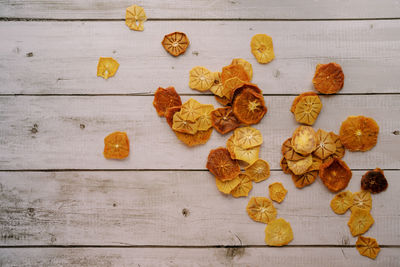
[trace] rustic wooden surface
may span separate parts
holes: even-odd
[[[400,266],[400,119],[400,2],[395,0],[378,1],[270,0],[139,1],[135,3],[144,7],[149,18],[144,32],[133,32],[124,25],[125,8],[134,3],[127,1],[74,0],[0,1],[0,167],[0,266],[266,266],[385,266]],[[204,168],[209,149],[224,145],[229,135],[222,136],[215,131],[207,144],[193,148],[184,147],[171,131],[163,118],[158,117],[152,106],[153,94],[157,87],[174,85],[185,101],[192,97],[203,103],[218,105],[210,94],[193,91],[188,86],[188,71],[198,64],[216,71],[236,57],[245,58],[254,65],[254,81],[263,89],[268,110],[266,117],[256,126],[265,136],[259,156],[269,162],[272,170],[270,178],[253,186],[250,196],[267,196],[268,184],[281,181],[289,192],[284,202],[276,205],[279,216],[291,222],[295,239],[285,248],[271,248],[264,244],[264,224],[254,222],[246,215],[245,208],[249,198],[234,199],[218,193],[213,176]],[[354,247],[356,238],[352,237],[347,226],[349,213],[339,216],[330,211],[329,202],[333,196],[318,179],[313,185],[300,190],[295,188],[290,177],[280,171],[280,145],[297,127],[289,108],[296,94],[313,89],[311,82],[316,63],[335,61],[342,65],[346,76],[344,89],[336,96],[322,96],[323,109],[314,127],[338,132],[341,123],[348,115],[364,115],[374,117],[381,128],[377,146],[367,153],[346,153],[345,160],[354,172],[348,188],[354,192],[360,189],[360,179],[367,169],[384,168],[389,184],[388,190],[373,197],[372,213],[376,222],[366,234],[377,239],[383,249],[375,261],[361,256]],[[131,155],[124,161],[105,160],[102,155],[103,137],[116,130],[127,131],[131,141]],[[252,35],[263,32],[273,36],[276,59],[267,65],[259,65],[250,53],[249,44]],[[170,57],[159,44],[164,34],[180,29],[188,34],[191,44],[186,54],[178,58]],[[121,65],[116,76],[106,81],[96,76],[97,59],[101,56],[113,56]]]

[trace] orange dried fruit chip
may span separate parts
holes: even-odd
[[[336,143],[331,134],[323,130],[319,129],[316,134],[317,136],[317,147],[313,154],[314,155],[321,159],[324,159],[331,155],[335,153],[336,149]]]
[[[219,97],[223,97],[224,96],[223,93],[224,87],[221,78],[221,72],[214,72],[212,73],[213,77],[213,83],[209,90],[215,95]]]
[[[259,159],[249,166],[245,168],[245,173],[249,176],[252,181],[256,182],[260,182],[269,178],[270,174],[270,168],[269,163],[261,159]]]
[[[312,127],[308,126],[299,126],[294,132],[292,138],[291,143],[294,150],[299,153],[303,155],[307,155],[311,153],[316,149],[317,143],[317,138],[316,133]]]
[[[213,129],[211,128],[205,131],[198,131],[194,134],[188,134],[175,131],[174,131],[178,139],[182,141],[185,144],[190,147],[198,145],[204,144],[210,139]]]
[[[372,149],[376,145],[379,131],[379,127],[375,120],[371,118],[362,116],[349,116],[341,125],[339,136],[342,143],[345,147],[351,151],[366,151]]]
[[[369,237],[359,236],[356,242],[356,248],[359,252],[362,255],[368,257],[372,259],[375,259],[380,251],[380,249],[379,245],[376,240],[376,239]]]
[[[201,91],[206,91],[210,89],[214,82],[214,78],[213,73],[204,67],[200,66],[195,66],[197,67],[192,68],[189,73],[189,87],[196,90]]]
[[[198,130],[203,131],[205,131],[211,128],[212,126],[211,113],[214,109],[214,106],[212,105],[202,105],[201,111],[202,113],[202,115],[197,119],[198,123]]]
[[[97,68],[97,76],[104,77],[102,78],[107,79],[110,77],[114,76],[119,67],[119,63],[114,59],[111,57],[100,57],[99,60]]]
[[[370,192],[362,190],[353,194],[353,206],[351,207],[351,211],[355,210],[356,209],[364,209],[368,211],[370,211],[372,207],[372,200]]]
[[[346,188],[352,176],[352,172],[345,162],[337,158],[333,158],[322,164],[319,171],[319,175],[324,184],[329,190],[333,192],[337,192],[342,190]]]
[[[211,112],[211,119],[212,125],[219,133],[224,134],[225,134],[239,127],[241,123],[237,119],[234,115],[231,107],[226,107],[224,108],[218,108]]]
[[[173,122],[172,129],[175,131],[183,133],[192,134],[192,135],[196,133],[198,130],[198,125],[199,125],[198,121],[193,122],[185,120],[181,117],[180,112],[178,112],[174,114],[173,118]]]
[[[281,203],[284,199],[287,193],[287,191],[282,184],[283,183],[276,182],[274,183],[269,185],[269,193],[271,200]]]
[[[282,169],[282,171],[286,174],[292,174],[292,172],[288,167],[287,161],[285,157],[282,157],[281,162],[280,160],[280,165]]]
[[[250,89],[245,89],[239,93],[234,99],[232,105],[234,114],[242,123],[247,124],[255,124],[259,122],[264,116],[267,112],[267,109],[265,105],[264,99],[262,95],[257,93]]]
[[[313,82],[315,89],[321,93],[326,94],[333,94],[341,90],[344,84],[344,75],[342,69],[340,65],[336,63],[330,63],[326,64],[318,64],[316,67],[316,71],[312,82]]]
[[[220,97],[216,95],[215,96],[216,101],[222,105],[222,106],[226,106],[230,104],[231,100],[225,97]]]
[[[209,154],[207,164],[206,166],[209,171],[222,181],[231,180],[238,176],[240,172],[240,167],[237,161],[232,159],[228,150],[221,147],[216,149],[211,150]]]
[[[216,184],[217,187],[219,191],[225,194],[229,194],[241,183],[241,179],[238,177],[235,178],[231,180],[223,181],[219,180],[221,179],[215,178]]]
[[[238,87],[233,87],[232,90],[230,97],[232,100],[232,101],[240,94],[245,90],[249,90],[262,96],[262,90],[255,84],[248,82],[242,82],[242,85]]]
[[[175,32],[165,35],[163,41],[161,42],[165,50],[170,54],[176,57],[184,53],[189,45],[189,40],[185,33],[181,32]]]
[[[244,82],[238,78],[236,77],[235,77],[228,79],[223,85],[223,92],[222,90],[223,97],[225,97],[230,100],[232,99],[233,92],[244,85]]]
[[[335,213],[338,214],[344,214],[347,210],[353,206],[353,193],[350,191],[346,191],[336,194],[335,197],[331,200],[330,205],[330,206]]]
[[[252,182],[248,176],[248,175],[242,173],[240,174],[239,174],[237,178],[234,179],[240,179],[240,183],[231,191],[231,195],[236,198],[241,197],[246,197],[252,189]]]
[[[296,175],[301,175],[307,172],[312,165],[313,161],[312,159],[312,155],[310,155],[302,159],[295,161],[287,160],[288,168]]]
[[[221,79],[224,85],[227,80],[235,77],[241,80],[246,82],[250,80],[243,66],[238,64],[234,64],[236,65],[232,65],[226,66],[222,68]]]
[[[335,132],[330,132],[330,134],[334,143],[335,143],[336,148],[334,153],[330,156],[332,157],[343,158],[345,153],[345,149],[343,145],[340,140],[339,136],[334,133]]]
[[[259,146],[263,143],[263,139],[260,131],[252,127],[248,126],[247,127],[243,127],[236,129],[235,128],[234,135],[235,143],[242,148],[245,149],[254,147]]]
[[[316,158],[313,154],[312,156],[312,164],[307,171],[307,172],[312,171],[319,171],[321,164],[323,163],[322,160],[317,157]]]
[[[348,222],[348,224],[351,234],[354,236],[360,235],[366,232],[373,225],[374,221],[373,217],[372,216],[368,210],[355,208],[357,209],[352,210],[350,218]]]
[[[385,177],[384,172],[380,168],[376,168],[376,169],[368,171],[362,176],[361,183],[361,188],[372,193],[379,193],[383,191],[388,187],[388,183]]]
[[[297,188],[302,188],[311,184],[315,181],[318,174],[318,171],[309,171],[311,172],[307,172],[301,175],[298,175],[292,174],[292,180]]]
[[[176,91],[174,87],[169,87],[165,88],[159,87],[155,93],[153,102],[153,106],[154,106],[159,116],[164,116],[167,109],[171,107],[177,106],[181,106],[182,104],[181,99],[179,95]]]
[[[315,122],[322,108],[322,104],[318,95],[315,96],[306,96],[300,99],[295,108],[294,114],[297,122],[308,125],[313,125]]]
[[[291,141],[292,143],[292,138],[288,138],[282,145],[282,150],[281,148],[282,154],[285,158],[285,159],[294,161],[303,159],[306,157],[298,153],[294,150]]]
[[[173,124],[173,118],[174,114],[180,111],[181,110],[181,106],[176,106],[168,108],[167,108],[164,114],[164,115],[169,126],[172,128]]]
[[[127,26],[131,29],[137,31],[143,31],[144,29],[144,23],[147,19],[144,9],[141,7],[136,5],[132,5],[126,9],[126,19],[125,21]]]
[[[290,223],[281,218],[279,218],[274,220],[269,223],[268,224],[265,229],[265,242],[270,246],[282,246],[286,245],[292,241],[293,239],[293,232]]]
[[[232,60],[231,65],[239,65],[243,66],[244,69],[249,79],[249,82],[252,79],[253,75],[253,71],[251,63],[241,58],[236,58]]]
[[[297,104],[303,97],[308,96],[316,96],[318,95],[314,92],[306,92],[304,93],[303,93],[297,96],[294,100],[291,107],[291,112],[294,113],[295,111],[296,106]]]
[[[257,222],[268,223],[272,221],[276,218],[277,214],[277,212],[272,202],[272,201],[267,198],[263,197],[252,197],[248,203],[246,210],[250,218]]]
[[[105,146],[104,147],[104,151],[103,153],[105,158],[110,159],[123,159],[129,156],[129,140],[126,133],[124,132],[114,132],[105,137],[104,142]]]
[[[192,98],[191,98],[183,104],[181,108],[180,115],[182,118],[183,119],[191,122],[195,122],[199,117],[203,115],[204,110],[203,105],[194,99]]]
[[[259,157],[259,154],[260,146],[258,146],[250,148],[245,149],[239,146],[235,146],[233,149],[235,157],[235,159],[237,159],[245,162],[249,164],[253,164]]]
[[[252,37],[250,45],[252,54],[253,54],[256,59],[259,63],[264,64],[268,63],[273,60],[275,56],[274,54],[272,38],[269,36],[265,34],[257,34]]]

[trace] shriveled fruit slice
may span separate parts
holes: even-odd
[[[243,66],[238,64],[234,65],[231,65],[223,67],[221,75],[222,82],[224,85],[226,81],[231,78],[236,77],[242,81],[244,81],[246,82],[250,80]]]
[[[353,194],[353,206],[351,207],[351,211],[355,210],[356,209],[364,209],[368,211],[370,211],[372,207],[372,200],[370,192],[366,191],[360,191]]]
[[[313,154],[312,159],[312,164],[307,171],[307,172],[312,171],[319,171],[321,164],[323,163],[322,160],[317,157],[316,158]]]
[[[282,169],[282,171],[286,174],[292,174],[292,172],[288,167],[287,161],[285,157],[282,157],[281,162],[280,160],[280,165]]]
[[[195,134],[198,130],[198,121],[192,122],[183,119],[180,112],[178,112],[174,114],[173,118],[173,122],[172,129],[175,131],[188,134]]]
[[[326,64],[317,64],[316,69],[315,75],[313,79],[313,83],[316,90],[324,94],[333,94],[341,90],[343,86],[344,82],[344,75],[342,69],[340,65],[336,63],[330,63]]]
[[[292,174],[292,180],[297,188],[302,188],[311,184],[315,181],[318,174],[318,171],[310,171],[312,172],[307,172],[301,175],[298,175]]]
[[[240,94],[245,90],[250,90],[257,94],[262,95],[262,90],[255,84],[248,82],[243,82],[243,84],[239,87],[233,87],[234,89],[232,90],[230,98],[232,99],[232,101]]]
[[[339,136],[342,143],[345,147],[351,151],[366,151],[372,149],[376,145],[379,131],[379,127],[375,120],[371,118],[362,116],[349,116],[342,124],[340,130]]]
[[[236,58],[232,60],[231,65],[239,65],[243,66],[244,69],[249,79],[249,82],[252,79],[253,75],[253,71],[251,63],[241,58]]]
[[[244,149],[250,148],[254,147],[259,146],[263,143],[263,139],[260,131],[252,127],[246,126],[248,127],[243,127],[239,128],[234,131],[234,137],[237,145]]]
[[[339,136],[334,133],[335,132],[330,132],[330,134],[334,143],[335,143],[336,148],[334,153],[330,156],[332,157],[341,158],[343,158],[345,153],[345,149],[343,145],[340,140]]]
[[[239,146],[235,146],[233,149],[234,153],[236,159],[243,161],[249,164],[253,164],[259,157],[259,154],[260,146],[252,147],[253,148],[243,149],[243,148]]]
[[[270,246],[282,246],[286,245],[292,241],[293,239],[293,232],[289,222],[285,221],[282,217],[272,221],[266,226],[265,233],[265,242]]]
[[[241,179],[238,177],[237,177],[232,180],[224,181],[219,180],[221,179],[215,178],[216,184],[217,187],[219,191],[225,194],[230,194],[232,190],[233,190],[241,183]]]
[[[308,170],[311,166],[313,162],[311,154],[303,159],[295,161],[287,160],[287,163],[290,170],[296,175],[301,175],[307,172]]]
[[[97,76],[104,77],[102,78],[107,79],[110,77],[114,76],[119,67],[119,63],[114,59],[110,57],[100,57],[99,60],[97,68]]]
[[[176,106],[168,108],[167,108],[164,114],[164,115],[169,126],[172,128],[173,124],[173,118],[174,114],[180,111],[181,110],[181,106]]]
[[[361,188],[364,190],[369,191],[372,193],[379,193],[383,191],[388,187],[388,183],[384,175],[384,171],[379,168],[366,172],[362,177],[361,182]]]
[[[249,217],[255,221],[264,223],[268,223],[275,219],[277,214],[277,212],[272,202],[272,201],[267,198],[263,197],[252,197],[248,203],[248,204],[246,208]]]
[[[206,164],[207,169],[219,179],[223,181],[231,180],[238,176],[240,172],[240,167],[237,161],[232,159],[231,159],[228,149],[220,147],[216,149],[211,150],[208,157],[207,166]]]
[[[270,174],[270,168],[269,163],[261,159],[259,159],[249,166],[245,168],[245,173],[249,176],[252,181],[256,182],[260,182],[269,178]]]
[[[212,105],[202,105],[201,109],[202,115],[197,119],[198,123],[198,130],[203,131],[205,131],[211,128],[212,126],[211,116],[211,112],[214,110],[214,106]]]
[[[242,87],[244,84],[244,82],[237,77],[235,77],[228,79],[223,85],[223,96],[230,100],[232,99],[233,93],[238,88]]]
[[[170,54],[176,57],[184,53],[189,45],[189,40],[186,34],[182,32],[175,32],[165,35],[163,41],[161,42],[165,50]]]
[[[322,164],[320,168],[319,175],[324,184],[329,190],[333,192],[337,192],[342,190],[346,188],[352,176],[352,172],[345,162],[337,158],[333,158]]]
[[[181,108],[180,115],[182,118],[183,119],[191,122],[195,122],[202,114],[203,116],[203,105],[194,99],[192,98],[191,98],[183,104]]]
[[[322,108],[322,104],[320,100],[319,96],[306,96],[302,98],[301,98],[299,102],[297,104],[294,113],[296,121],[303,124],[309,125],[313,125],[315,122]]]
[[[303,93],[296,97],[293,102],[291,108],[291,112],[294,113],[295,111],[296,106],[303,97],[308,96],[316,96],[318,95],[314,92],[307,92]]]
[[[131,29],[137,31],[143,31],[144,29],[144,23],[147,19],[144,9],[141,7],[136,5],[132,5],[126,9],[126,19],[125,21],[127,26]]]
[[[353,203],[353,193],[350,191],[345,191],[337,194],[335,196],[331,201],[330,204],[330,206],[335,213],[338,214],[344,214],[348,209],[352,207]]]
[[[207,69],[205,67],[199,66],[195,66],[197,67],[192,68],[189,73],[189,87],[196,90],[201,91],[206,91],[210,89],[214,82],[214,77],[212,73]]]
[[[273,60],[275,56],[274,53],[272,39],[271,37],[265,34],[257,34],[252,37],[250,45],[252,54],[253,54],[256,59],[259,63],[264,64],[268,63]]]
[[[271,200],[281,203],[284,199],[287,193],[287,191],[282,184],[283,183],[276,182],[274,183],[269,185],[269,193]]]
[[[312,127],[308,126],[299,126],[294,132],[292,138],[291,143],[294,150],[299,153],[303,155],[308,155],[313,152],[316,148],[317,144],[317,138],[316,133]]]
[[[252,188],[252,182],[248,176],[248,175],[242,173],[240,174],[239,174],[238,178],[234,178],[240,180],[240,183],[231,191],[231,195],[236,198],[248,196],[248,195]]]
[[[105,146],[104,147],[104,151],[103,153],[105,158],[112,159],[123,159],[129,156],[129,140],[126,133],[124,132],[114,132],[105,137],[104,142]]]
[[[241,124],[234,115],[231,107],[227,107],[223,108],[218,108],[211,112],[211,119],[212,125],[219,133],[224,134],[225,134],[239,127]]]
[[[333,138],[331,134],[323,130],[319,129],[316,134],[317,136],[317,149],[312,153],[318,157],[318,158],[323,159],[324,159],[331,155],[335,153],[336,149],[336,145]]]
[[[350,229],[351,234],[354,236],[360,235],[364,233],[373,225],[374,221],[373,217],[372,216],[368,210],[355,208],[357,209],[352,210],[350,218],[348,222],[348,225]]]
[[[368,257],[372,259],[375,259],[380,251],[380,249],[379,245],[376,240],[376,239],[369,237],[359,236],[356,242],[356,248],[359,252],[362,255]]]
[[[204,144],[210,139],[213,129],[211,128],[205,131],[198,131],[194,134],[188,134],[175,131],[174,131],[178,139],[182,141],[185,144],[190,147],[198,145]]]
[[[291,160],[294,161],[303,159],[306,157],[298,153],[294,150],[291,141],[292,143],[292,138],[288,138],[282,145],[282,150],[281,148],[282,154],[287,160]]]
[[[159,116],[164,116],[167,109],[171,107],[177,106],[181,106],[182,104],[181,99],[178,93],[176,92],[174,87],[169,87],[165,88],[159,87],[155,93],[153,102],[153,106],[154,106]]]
[[[224,87],[221,78],[221,72],[214,72],[212,73],[213,77],[213,83],[209,90],[215,95],[221,97],[225,96],[223,94]]]
[[[267,109],[265,105],[264,99],[262,95],[257,93],[250,89],[244,89],[234,98],[232,106],[233,107],[233,111],[238,120],[245,124],[255,124],[259,122],[264,116],[267,112]]]
[[[231,100],[225,97],[220,97],[216,95],[215,96],[216,101],[222,105],[222,106],[226,106],[230,104]]]

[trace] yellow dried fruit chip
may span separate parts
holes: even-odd
[[[308,126],[299,126],[294,132],[292,138],[291,143],[294,150],[299,153],[303,155],[307,155],[311,153],[316,149],[317,143],[317,138],[316,133],[312,127]]]
[[[143,31],[144,29],[144,23],[147,19],[144,9],[141,7],[136,5],[132,5],[126,9],[126,25],[131,29],[137,31]]]
[[[182,118],[179,112],[178,112],[174,114],[173,118],[173,122],[172,129],[175,131],[188,134],[195,134],[198,130],[198,125],[199,125],[198,121],[192,122],[185,120]]]
[[[259,154],[260,146],[252,147],[253,148],[244,149],[239,146],[235,146],[233,149],[234,155],[235,155],[235,159],[241,160],[249,164],[253,164],[259,157]]]
[[[206,131],[197,131],[196,134],[188,134],[175,131],[174,131],[178,139],[182,141],[185,144],[190,147],[202,144],[204,144],[210,139],[213,129],[211,128]]]
[[[224,97],[224,96],[223,92],[224,88],[221,78],[221,72],[214,72],[212,73],[213,77],[213,83],[209,90],[215,95],[220,97]]]
[[[307,171],[307,172],[314,171],[319,171],[320,167],[322,163],[322,160],[314,156],[312,156],[312,164]]]
[[[300,99],[295,108],[294,114],[297,122],[308,125],[313,125],[315,122],[322,108],[322,104],[318,95],[314,96],[305,96]]]
[[[195,66],[197,67],[192,68],[189,73],[189,87],[196,90],[201,91],[205,91],[209,90],[214,83],[214,74],[204,67],[200,66]]]
[[[228,139],[226,145],[227,149],[229,152],[232,159],[236,159],[236,156],[234,152],[234,148],[238,145],[235,142],[234,135],[233,135],[229,138]]]
[[[364,209],[368,211],[370,211],[372,208],[372,200],[370,192],[362,190],[353,194],[353,206],[351,207],[351,211],[355,210],[356,209]]]
[[[251,63],[241,58],[236,58],[232,60],[231,65],[239,65],[243,66],[244,69],[249,79],[250,82],[253,76],[253,71]]]
[[[237,177],[232,180],[224,181],[219,180],[221,179],[215,178],[216,184],[217,187],[219,191],[225,194],[230,194],[232,190],[233,190],[241,183],[241,179],[238,177]]]
[[[274,183],[269,185],[269,193],[271,200],[281,203],[284,199],[287,193],[287,191],[282,184],[283,183],[276,182]]]
[[[244,84],[244,82],[238,78],[236,76],[225,81],[225,83],[223,83],[223,92],[222,90],[223,97],[224,97],[230,100],[232,99],[233,93],[236,89],[242,87]]]
[[[335,213],[338,214],[344,214],[347,210],[353,206],[353,193],[350,191],[339,192],[332,200],[331,199],[330,206]]]
[[[269,36],[265,34],[257,34],[252,37],[250,45],[251,47],[251,51],[254,56],[259,63],[264,64],[268,63],[273,60],[275,56],[274,54],[272,38]]]
[[[302,93],[295,98],[292,104],[292,105],[290,110],[293,114],[295,111],[296,106],[303,97],[308,96],[314,96],[318,95],[314,92],[306,92]]]
[[[368,257],[372,259],[375,259],[380,251],[380,249],[379,245],[376,240],[376,239],[369,237],[359,236],[356,242],[356,248],[359,252],[362,255]]]
[[[292,138],[288,138],[282,145],[282,150],[281,148],[282,154],[287,160],[291,160],[294,161],[303,159],[306,157],[298,153],[294,150],[291,141],[292,143]]]
[[[269,164],[265,161],[261,159],[257,159],[254,163],[249,166],[245,168],[245,173],[249,176],[252,181],[256,182],[260,182],[269,178],[270,174],[270,168]]]
[[[97,68],[97,76],[104,77],[102,78],[107,79],[110,77],[114,76],[119,67],[119,63],[114,59],[110,57],[100,57],[99,60]]]
[[[268,223],[275,219],[277,214],[277,212],[272,202],[272,201],[267,198],[263,197],[252,197],[248,203],[248,204],[246,208],[249,217],[255,221],[264,223]]]
[[[331,134],[323,130],[319,129],[316,134],[317,136],[317,147],[313,154],[317,156],[317,157],[321,159],[325,159],[329,156],[335,153],[336,149],[336,143]]]
[[[183,104],[181,108],[180,115],[182,118],[183,119],[191,122],[195,122],[199,117],[203,115],[204,109],[203,105],[194,99],[192,98],[191,98]]]
[[[315,181],[318,174],[318,171],[309,171],[311,172],[307,172],[301,175],[298,175],[292,174],[292,180],[297,188],[302,188],[311,184]]]
[[[313,162],[311,154],[303,159],[295,161],[287,160],[287,163],[290,170],[296,175],[301,175],[307,172],[310,167],[311,167]]]
[[[330,132],[330,134],[334,143],[335,143],[336,149],[335,147],[335,151],[331,156],[331,157],[342,158],[343,158],[345,153],[345,149],[338,135],[337,136],[334,132]]]
[[[263,139],[260,131],[252,127],[244,127],[236,129],[235,128],[234,135],[235,143],[242,148],[245,149],[254,147],[259,146],[263,143]]]
[[[248,176],[248,175],[242,173],[236,178],[235,179],[240,179],[240,183],[231,191],[231,195],[236,198],[248,196],[248,195],[252,188],[252,182]]]
[[[198,130],[203,131],[205,131],[212,127],[211,113],[214,109],[214,106],[212,105],[202,105],[201,109],[200,110],[202,113],[202,115],[197,119],[198,123]]]
[[[366,232],[373,225],[374,221],[373,217],[372,216],[368,210],[356,208],[352,210],[351,215],[348,224],[351,234],[354,236],[360,235]]]
[[[272,221],[266,226],[265,233],[265,242],[270,246],[283,246],[288,244],[289,243],[293,240],[293,232],[289,222],[288,222],[281,218]]]

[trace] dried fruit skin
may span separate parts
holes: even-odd
[[[235,64],[242,65],[249,79],[249,82],[252,79],[253,75],[253,71],[251,63],[243,59],[239,58],[236,58],[232,60],[231,65],[237,65]]]
[[[210,89],[214,82],[214,77],[212,73],[207,69],[205,67],[197,66],[193,68],[192,68],[189,73],[189,87],[196,90],[204,92]]]
[[[245,173],[249,176],[252,181],[256,182],[260,182],[269,178],[270,174],[270,168],[269,164],[265,161],[261,159],[258,159],[252,164],[245,168]]]
[[[114,59],[110,57],[100,57],[99,60],[97,68],[97,76],[104,77],[102,78],[107,79],[110,77],[114,76],[119,67],[119,63]]]
[[[353,206],[350,208],[351,210],[352,211],[356,209],[364,209],[368,211],[370,211],[372,208],[372,200],[370,192],[366,191],[360,191],[353,194]]]
[[[345,147],[351,151],[366,151],[372,149],[376,145],[379,131],[379,127],[374,119],[368,117],[360,116],[350,116],[342,123],[339,134],[341,142]]]
[[[260,94],[256,93],[252,90],[248,89],[245,89],[241,92],[234,98],[232,106],[233,107],[233,111],[238,120],[245,124],[249,125],[252,124],[256,124],[261,121],[261,120],[267,112],[267,108],[266,108],[263,96]]]
[[[176,92],[174,87],[169,87],[165,88],[159,87],[155,93],[153,102],[153,106],[154,106],[159,116],[164,116],[167,109],[171,107],[177,106],[181,106],[182,104],[181,99],[178,93]]]
[[[265,34],[257,34],[252,37],[250,45],[252,54],[253,54],[256,59],[259,63],[264,64],[268,63],[273,60],[275,56],[274,54],[272,38],[269,36]]]
[[[345,162],[337,158],[333,158],[322,164],[320,168],[319,175],[324,184],[329,190],[333,192],[337,192],[342,190],[346,188],[352,176],[352,172]]]
[[[362,255],[368,257],[372,259],[375,259],[380,251],[380,249],[379,245],[376,240],[376,239],[369,237],[359,236],[356,242],[356,248],[359,252]]]
[[[105,158],[112,159],[123,159],[129,156],[129,140],[126,133],[124,132],[114,132],[105,137],[104,142],[105,145],[103,154]]]
[[[270,184],[269,187],[269,193],[271,200],[281,203],[284,199],[287,193],[287,191],[281,183],[275,182],[277,183]]]
[[[243,66],[238,64],[234,65],[231,65],[223,67],[221,75],[222,83],[225,84],[225,82],[229,79],[236,77],[242,81],[247,82],[250,80]]]
[[[304,93],[303,93],[297,96],[294,100],[291,107],[291,112],[294,113],[295,111],[296,106],[297,104],[303,97],[308,96],[316,96],[318,95],[314,92],[306,92]]]
[[[198,131],[194,134],[188,134],[175,131],[174,131],[178,139],[182,141],[185,144],[190,147],[198,145],[204,144],[210,139],[213,129],[211,128],[205,131]]]
[[[320,159],[324,159],[331,155],[335,153],[336,149],[336,144],[334,139],[333,139],[331,134],[323,130],[319,129],[316,134],[317,136],[317,147],[315,151],[312,153]]]
[[[294,132],[292,138],[291,143],[294,150],[299,153],[303,155],[308,155],[313,152],[316,148],[317,142],[317,138],[316,133],[312,127],[308,126],[299,126]]]
[[[267,198],[263,197],[252,197],[248,203],[246,210],[250,218],[257,222],[268,223],[275,219],[276,218],[277,212],[272,202],[272,201]]]
[[[280,218],[270,222],[266,227],[265,232],[265,242],[270,246],[282,246],[286,245],[292,241],[293,239],[293,232],[290,223],[281,218]]]
[[[285,159],[295,161],[300,160],[305,158],[306,157],[298,153],[293,149],[292,142],[292,138],[288,138],[282,145],[282,150],[281,148],[282,154],[285,158]]]
[[[344,82],[344,75],[342,69],[340,65],[336,63],[330,63],[326,64],[317,64],[315,75],[313,79],[313,82],[315,89],[324,94],[333,94],[337,92],[342,89]]]
[[[294,113],[296,121],[303,124],[309,125],[313,125],[315,122],[322,108],[322,104],[319,97],[317,96],[306,96],[302,98],[301,98],[297,105],[296,105]]]
[[[221,78],[221,73],[219,72],[215,72],[211,75],[213,75],[213,83],[209,90],[214,94],[219,97],[224,97],[223,93],[224,87]]]
[[[331,199],[330,206],[335,213],[338,214],[344,214],[353,204],[353,195],[351,191],[346,191],[338,193],[332,200]]]
[[[384,171],[378,168],[377,168],[375,169],[367,172],[362,176],[361,183],[361,188],[364,190],[369,191],[372,193],[379,193],[383,191],[388,187],[388,183],[384,175]]]
[[[350,229],[351,234],[354,236],[360,235],[366,232],[372,226],[374,222],[373,218],[368,210],[361,209],[355,208],[357,209],[352,210],[350,218],[348,222],[348,225]]]
[[[318,174],[318,171],[309,171],[311,172],[307,172],[301,175],[298,175],[292,174],[292,180],[297,188],[302,188],[311,184],[315,181]]]
[[[237,128],[242,124],[240,122],[234,115],[231,107],[226,107],[224,108],[218,108],[211,112],[211,119],[212,125],[219,133],[224,134],[225,134]]]
[[[303,159],[296,161],[287,160],[287,163],[290,170],[296,175],[301,175],[307,172],[310,167],[311,167],[313,162],[311,154]]]
[[[245,149],[254,147],[259,146],[263,143],[263,140],[261,132],[253,127],[247,126],[248,127],[243,127],[239,128],[234,131],[234,135],[235,143],[242,148]]]
[[[240,168],[238,162],[235,160],[231,159],[229,151],[225,148],[220,147],[216,149],[211,150],[209,154],[207,164],[206,166],[209,171],[222,181],[232,180],[238,176],[240,172]]]
[[[164,115],[169,126],[172,128],[173,124],[173,117],[175,113],[180,111],[181,110],[181,106],[176,106],[168,108],[167,108],[164,114]]]
[[[247,197],[252,188],[252,182],[249,177],[245,174],[241,173],[242,174],[239,174],[238,178],[240,181],[240,183],[231,191],[231,195],[236,198],[241,197]]]
[[[143,31],[144,29],[144,23],[147,19],[144,9],[141,7],[136,5],[132,5],[126,9],[126,19],[125,21],[127,26],[131,29],[137,31]]]
[[[226,181],[221,181],[220,179],[216,178],[215,177],[216,185],[219,191],[225,194],[230,194],[232,190],[234,190],[240,183],[241,181],[242,180],[237,177],[235,179]]]
[[[189,45],[189,40],[185,33],[181,32],[175,32],[165,35],[163,41],[161,42],[165,50],[172,55],[176,57],[184,53]]]

